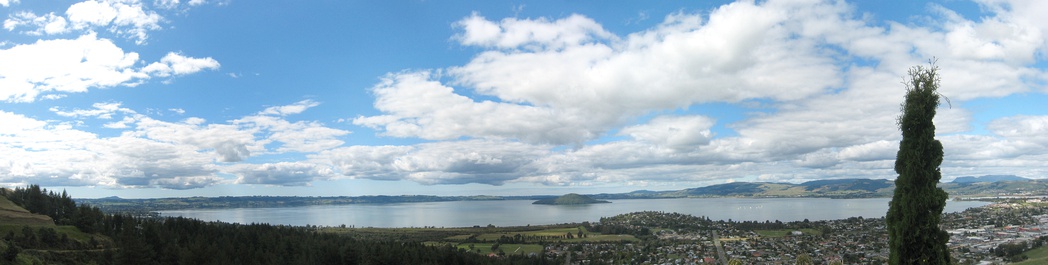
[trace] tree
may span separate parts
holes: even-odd
[[[939,227],[941,216],[948,194],[936,186],[941,177],[940,166],[943,160],[943,147],[940,141],[935,139],[935,128],[933,121],[940,95],[937,91],[940,79],[937,73],[938,68],[932,62],[929,67],[915,66],[908,71],[909,78],[905,83],[907,91],[898,123],[903,136],[896,159],[895,170],[899,175],[895,182],[896,186],[886,218],[887,227],[889,232],[890,264],[949,264],[950,258],[946,244],[949,239],[948,234]]]
[[[21,249],[17,246],[12,243],[9,242],[7,249],[4,251],[2,255],[3,259],[10,262],[16,260],[17,256],[21,251]]]
[[[814,263],[813,259],[807,254],[801,254],[796,257],[796,265],[813,265]]]

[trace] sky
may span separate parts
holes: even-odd
[[[843,1],[796,0],[734,1],[338,1],[146,0],[68,1],[0,0],[0,185],[11,187],[36,184],[83,198],[118,196],[126,198],[269,195],[274,196],[449,195],[516,195],[674,190],[740,181],[799,183],[812,180],[852,178],[895,179],[894,161],[901,135],[897,125],[908,70],[915,66],[939,67],[942,101],[935,118],[937,137],[944,144],[943,182],[962,176],[1013,175],[1040,180],[1048,174],[1048,63],[1048,1],[1029,0]]]

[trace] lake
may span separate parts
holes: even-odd
[[[614,200],[610,203],[572,206],[534,205],[532,200],[429,202],[417,203],[328,205],[298,207],[266,208],[200,209],[160,211],[163,216],[180,216],[208,221],[219,221],[244,224],[257,223],[282,224],[300,226],[306,225],[335,226],[343,225],[359,227],[467,227],[477,225],[515,226],[551,224],[590,221],[597,221],[601,218],[639,211],[655,211],[674,212],[708,217],[713,220],[758,221],[787,221],[844,219],[850,217],[883,217],[888,210],[890,198],[849,199],[797,198],[754,199],[742,198],[681,198],[677,199],[648,199]],[[949,201],[944,212],[959,212],[968,208],[982,206],[989,203],[976,201]]]

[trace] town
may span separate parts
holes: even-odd
[[[789,222],[768,221],[756,222],[712,221],[702,217],[660,212],[638,212],[602,219],[600,223],[583,224],[590,232],[632,233],[642,240],[625,242],[602,242],[552,243],[545,246],[547,257],[570,264],[843,264],[886,264],[889,253],[885,219],[856,217],[838,220]],[[1023,252],[1043,245],[1048,238],[1048,204],[1037,198],[1003,200],[993,204],[956,213],[943,214],[942,227],[952,236],[948,245],[955,264],[1006,264],[1024,260]]]

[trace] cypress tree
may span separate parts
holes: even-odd
[[[950,264],[949,251],[946,246],[950,236],[939,227],[942,212],[948,197],[947,193],[936,186],[941,177],[940,166],[943,160],[943,146],[935,137],[935,127],[932,121],[939,103],[940,94],[936,91],[939,85],[938,68],[932,63],[929,67],[915,66],[908,71],[909,79],[904,82],[907,90],[905,101],[902,105],[903,114],[897,121],[903,136],[897,155],[895,170],[899,175],[895,181],[896,186],[886,219],[889,234],[890,264]]]

